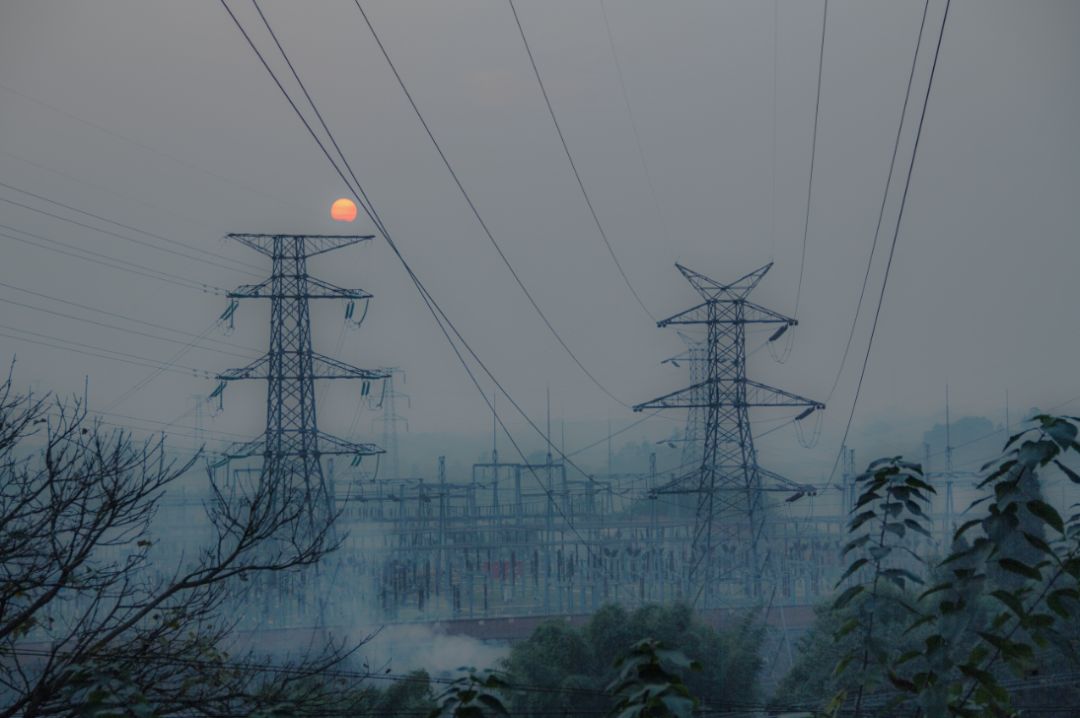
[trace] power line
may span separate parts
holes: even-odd
[[[821,39],[814,115],[808,185],[808,195],[806,206],[802,247],[795,304],[793,316],[797,318],[800,301],[805,265],[812,196],[813,181],[816,155],[817,137],[823,69],[823,61],[827,22],[828,0],[824,0],[822,20]]]
[[[622,95],[646,182],[651,196],[659,225],[665,236],[670,235],[647,161],[636,120],[631,105],[625,81],[621,62],[619,57],[604,0],[599,0],[600,8]]]
[[[0,228],[6,229],[35,238],[37,242],[2,232],[0,236],[25,244],[115,269],[128,272],[188,289],[221,295],[225,293],[222,288],[188,279],[184,277],[148,267],[126,260],[111,257],[105,254],[75,246],[37,234],[0,223]]]
[[[164,337],[141,331],[94,320],[48,309],[0,297],[0,302],[20,307],[101,327],[170,343],[177,344],[242,358],[251,359],[248,355],[195,343]],[[205,335],[196,335],[196,341],[205,337]],[[1,282],[0,286],[8,286]]]
[[[42,338],[37,340],[9,334],[0,334],[8,338],[49,347],[70,351],[89,356],[156,369],[161,367],[164,363],[158,360],[120,352],[40,333],[4,325],[0,325],[0,329],[4,329]],[[190,367],[172,365],[167,370],[186,375],[196,375],[203,370]],[[51,344],[44,340],[50,340],[61,344]],[[113,357],[99,352],[117,355]],[[75,347],[83,347],[86,349],[79,349]]]
[[[82,303],[67,300],[44,293],[30,290],[0,281],[0,286],[9,289],[84,310],[120,319],[129,322],[193,338],[199,337],[197,333],[176,329],[156,323],[142,320],[122,314],[105,310]],[[213,339],[214,343],[225,344],[231,348],[239,348],[254,352],[262,351],[249,347],[237,347],[231,343],[227,343],[221,340]],[[229,353],[222,350],[214,350],[224,353]],[[82,321],[90,321],[83,319],[78,319]]]
[[[941,46],[952,0],[946,0],[943,16],[930,70],[929,78],[917,127],[910,161],[901,198],[893,235],[869,338],[855,394],[838,452],[825,487],[829,487],[834,479],[850,430],[863,383],[879,320],[889,276],[905,209],[929,100],[937,67]]]
[[[128,389],[106,406],[106,410],[110,410],[120,405],[174,365],[197,345],[197,341],[204,338],[220,324],[222,320],[218,319],[213,322],[197,337],[189,342],[159,367]]]
[[[216,268],[220,268],[220,264],[199,256],[191,255],[155,245],[155,244],[123,235],[69,218],[64,216],[4,197],[0,197],[0,201],[19,207],[84,228],[152,249],[190,260],[207,264]],[[262,276],[247,270],[233,270],[242,272],[251,276]]]
[[[523,418],[547,443],[549,447],[554,448],[550,439],[525,412],[479,357],[423,284],[402,254],[343,154],[337,150],[356,186],[352,185],[285,88],[228,4],[227,0],[219,0],[224,8],[320,149],[382,235],[416,287],[429,311],[473,384],[524,463],[528,464],[524,453],[494,408],[451,335],[453,334],[477,364]],[[580,539],[588,552],[595,557],[593,550],[555,499],[553,490],[545,484],[530,464],[529,469],[571,531]],[[559,450],[554,449],[564,461],[591,480],[591,476],[585,472]],[[323,127],[334,146],[339,147],[324,122]],[[319,114],[309,94],[305,91],[305,95],[318,116]],[[294,75],[299,83],[303,84],[298,75]]]
[[[623,406],[628,406],[611,392],[584,365],[555,328],[529,290],[495,238],[487,223],[482,216],[423,115],[366,12],[358,0],[354,0],[355,4],[408,101],[456,185],[485,234],[523,293],[537,314],[560,345],[585,375],[607,395]],[[281,46],[261,10],[258,11],[280,51]],[[327,129],[320,116],[320,123]],[[292,70],[292,65],[286,60]],[[293,70],[294,78],[297,73]]]
[[[855,311],[838,370],[828,394],[827,402],[831,399],[838,385],[850,350],[868,283],[874,257],[879,238],[897,156],[910,97],[929,6],[929,0],[925,0],[924,6],[906,89],[900,115],[895,141],[890,160],[872,244]]]
[[[562,129],[559,123],[537,65],[513,0],[508,1],[530,62],[548,110],[573,173],[589,211],[612,260],[634,298],[645,313],[655,322],[657,318],[646,306],[631,282],[620,262],[605,231],[586,189],[578,169],[570,151]]]
[[[205,255],[219,259],[247,269],[259,269],[254,265],[223,255],[198,248],[184,242],[116,221],[92,212],[86,211],[50,198],[0,181],[0,186],[83,215],[168,243],[200,252]]]

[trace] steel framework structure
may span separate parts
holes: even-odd
[[[747,297],[771,268],[770,263],[726,285],[680,265],[675,265],[704,301],[657,323],[659,327],[699,324],[707,329],[702,379],[686,387],[635,406],[633,410],[660,409],[705,410],[700,469],[657,489],[655,493],[692,494],[696,496],[696,512],[690,554],[685,577],[687,597],[696,604],[703,599],[708,606],[711,592],[720,581],[740,582],[751,596],[763,599],[765,582],[771,580],[771,557],[767,549],[765,491],[772,490],[812,493],[814,487],[798,484],[759,466],[747,411],[752,407],[782,407],[803,409],[800,418],[825,407],[822,403],[746,378],[746,348],[745,333],[747,325],[779,325],[769,340],[775,340],[798,321],[749,301]],[[714,555],[718,542],[748,547],[746,561],[740,566],[721,569]]]
[[[300,482],[300,488],[307,497],[319,496],[322,500],[309,504],[314,509],[333,500],[324,482],[321,457],[325,455],[348,455],[360,457],[382,453],[382,449],[373,444],[346,441],[318,430],[314,384],[315,379],[357,379],[367,382],[388,377],[389,372],[357,368],[313,351],[312,347],[309,305],[311,299],[368,300],[372,295],[362,290],[342,288],[307,275],[307,261],[310,257],[369,240],[372,236],[229,234],[228,236],[271,258],[272,275],[261,283],[242,286],[226,295],[231,299],[263,298],[271,300],[270,343],[268,352],[248,366],[223,372],[217,378],[223,382],[251,379],[267,380],[266,427],[264,434],[256,439],[233,447],[225,453],[229,460],[260,456],[263,460],[262,474],[277,481]]]

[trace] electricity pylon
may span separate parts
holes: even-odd
[[[704,300],[701,304],[658,322],[659,328],[671,325],[703,325],[707,330],[702,378],[687,387],[633,407],[636,412],[648,409],[701,409],[705,411],[700,468],[682,481],[656,492],[696,494],[696,514],[686,578],[687,597],[695,604],[719,579],[742,580],[752,598],[763,599],[763,583],[770,575],[763,492],[773,490],[809,493],[814,488],[791,481],[758,465],[748,413],[749,407],[776,407],[803,408],[800,419],[824,408],[824,404],[746,378],[746,353],[745,330],[747,324],[780,324],[769,340],[777,339],[798,321],[746,300],[771,267],[771,263],[725,285],[676,263],[677,268]],[[713,553],[719,540],[730,546],[744,545],[748,550],[746,560],[731,562],[721,570]]]
[[[690,381],[699,397],[704,395],[704,387],[700,384],[705,377],[704,370],[706,363],[706,342],[683,332],[676,332],[686,345],[686,350],[661,362],[678,367],[686,363]],[[699,401],[693,401],[695,405],[688,408],[687,419],[681,443],[683,444],[679,466],[684,468],[700,462],[702,440],[704,432],[704,411]]]
[[[385,452],[384,458],[387,464],[387,471],[382,474],[386,478],[401,478],[399,446],[398,437],[398,425],[404,423],[405,431],[409,431],[408,420],[397,412],[397,400],[404,399],[411,408],[411,400],[408,395],[396,390],[394,383],[394,374],[400,375],[404,382],[405,376],[404,370],[393,367],[385,369],[387,377],[383,382],[378,401],[372,405],[373,410],[381,408],[383,414],[377,419],[373,419],[373,425],[375,421],[381,422],[382,432],[382,447]]]
[[[227,294],[230,299],[262,298],[271,300],[270,346],[267,354],[245,367],[226,371],[217,377],[222,382],[249,379],[267,380],[266,427],[264,434],[255,440],[232,447],[227,453],[229,460],[259,456],[263,458],[263,476],[271,480],[290,483],[289,489],[301,488],[315,519],[324,501],[329,510],[332,499],[324,482],[321,457],[325,455],[346,455],[360,457],[383,453],[375,444],[349,442],[320,431],[317,422],[314,380],[319,379],[357,379],[367,382],[388,377],[385,371],[360,369],[314,352],[312,348],[309,299],[368,299],[372,296],[363,290],[341,288],[307,275],[307,259],[313,256],[369,240],[369,236],[230,234],[228,236],[271,258],[272,270],[270,278],[258,284],[242,286]]]

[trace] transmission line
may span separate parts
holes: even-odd
[[[823,69],[823,62],[827,22],[828,0],[824,0],[822,20],[816,95],[812,134],[812,141],[808,185],[808,196],[806,204],[803,238],[795,304],[793,315],[797,319],[804,274],[811,207],[812,203],[812,193],[816,153],[818,125]]]
[[[145,321],[122,314],[105,310],[82,303],[70,301],[41,292],[30,290],[0,281],[0,286],[15,291],[91,312],[112,317],[139,325],[158,329],[191,338],[197,338],[198,334],[162,325],[158,323]],[[233,344],[214,339],[214,343],[225,344],[230,348],[238,348]],[[261,351],[250,347],[238,347],[253,352]],[[222,353],[231,353],[221,349],[214,349]],[[42,309],[38,307],[30,307],[36,309]],[[60,316],[72,316],[64,314]],[[90,321],[84,319],[78,321]]]
[[[199,248],[178,240],[110,219],[99,214],[87,211],[30,191],[0,181],[0,186],[34,198],[121,228],[190,250],[194,250],[211,257],[248,269],[258,269],[256,266],[236,259]]]
[[[606,388],[575,354],[550,321],[526,286],[493,234],[448,158],[418,106],[370,19],[359,0],[353,0],[371,34],[413,110],[475,218],[502,261],[533,308],[550,332],[576,365],[608,396],[625,407],[629,406]],[[262,12],[256,4],[259,14],[284,57],[284,50]],[[296,78],[296,71],[286,58],[286,62]],[[319,120],[325,130],[326,126],[319,115]]]
[[[82,343],[32,331],[4,325],[0,325],[0,329],[4,329],[37,337],[41,339],[33,339],[5,333],[0,335],[12,339],[73,352],[89,356],[156,369],[162,367],[164,363],[158,360],[139,356]],[[192,367],[174,365],[165,370],[188,376],[203,371]],[[117,355],[116,357],[109,356],[100,352]],[[49,341],[60,343],[51,345]],[[85,347],[81,349],[76,347]]]
[[[658,319],[646,306],[631,282],[620,262],[605,231],[586,189],[579,171],[570,151],[562,129],[559,123],[537,65],[513,0],[508,1],[532,68],[558,136],[585,202],[608,252],[623,280],[638,304],[654,323]]]
[[[87,229],[126,241],[190,260],[207,264],[216,268],[220,268],[220,264],[199,256],[191,255],[155,245],[155,244],[123,235],[69,218],[64,216],[4,197],[0,197],[0,201],[16,206]],[[234,271],[240,271],[251,276],[261,276],[254,272],[242,269],[238,269]]]
[[[646,159],[636,120],[632,109],[625,81],[621,62],[619,57],[604,0],[599,0],[599,3],[608,41],[626,110],[646,182],[650,192],[659,225],[665,236],[669,236],[666,220],[659,201],[658,196]]]
[[[76,321],[101,327],[170,343],[182,345],[246,359],[250,359],[249,355],[239,353],[228,350],[161,336],[138,330],[98,321],[48,309],[0,297],[0,302]],[[195,335],[195,342],[206,337],[202,335]],[[0,286],[8,286],[1,282]]]
[[[887,174],[872,244],[855,311],[838,370],[828,394],[827,402],[831,399],[838,385],[850,350],[868,283],[874,256],[879,239],[899,146],[910,97],[929,6],[929,0],[925,0],[923,11],[901,111],[896,135]]]
[[[580,539],[588,552],[595,557],[594,551],[555,499],[553,490],[547,486],[526,459],[525,455],[494,407],[453,338],[457,340],[516,410],[526,421],[566,463],[580,472],[588,479],[593,479],[556,447],[514,399],[472,348],[433,297],[404,257],[378,214],[344,155],[338,150],[343,163],[356,183],[354,187],[327,149],[295,102],[286,90],[226,0],[219,1],[323,153],[379,231],[415,285],[423,300],[474,386],[495,417],[497,422],[539,485],[545,492],[571,532]],[[324,128],[333,145],[337,144],[325,123]],[[305,95],[318,116],[317,109],[306,91]],[[302,85],[300,78],[296,75],[297,82]]]
[[[887,261],[869,338],[852,404],[838,452],[825,487],[829,487],[834,479],[851,427],[857,404],[865,376],[877,328],[903,217],[927,110],[929,100],[938,63],[942,42],[952,0],[946,0],[939,33],[930,70],[929,77],[912,150]]]
[[[115,269],[128,272],[188,289],[221,295],[226,292],[222,288],[194,281],[181,276],[158,270],[126,260],[111,257],[105,254],[75,246],[7,225],[0,224],[0,228],[20,233],[39,240],[35,241],[0,232],[0,236],[25,244]]]

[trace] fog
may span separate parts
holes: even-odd
[[[329,202],[347,192],[219,5],[212,3],[125,3],[5,2],[0,10],[0,156],[4,183],[181,242],[190,250],[61,209],[60,214],[154,245],[154,249],[4,203],[4,225],[210,285],[229,289],[269,270],[264,258],[222,238],[226,232],[341,232],[328,218]],[[1080,255],[1074,232],[1080,146],[1072,138],[1080,110],[1076,84],[1078,8],[1072,3],[956,2],[947,33],[851,443],[878,449],[869,427],[889,427],[910,442],[944,414],[944,384],[950,384],[953,412],[1003,419],[1006,390],[1018,412],[1071,400],[1077,335],[1068,289]],[[690,306],[697,297],[671,265],[677,261],[725,282],[772,260],[776,262],[753,299],[780,312],[793,312],[802,244],[820,27],[817,8],[780,1],[775,32],[771,3],[611,3],[608,14],[656,200],[646,182],[598,4],[522,3],[522,21],[586,186],[625,270],[654,316],[664,317]],[[674,331],[657,329],[624,286],[582,202],[505,3],[376,3],[368,12],[432,129],[523,281],[581,362],[618,398],[630,405],[682,386],[686,376],[659,361],[682,350]],[[489,367],[538,423],[550,388],[554,421],[592,422],[597,430],[567,436],[568,449],[588,443],[636,418],[590,383],[536,316],[470,215],[354,8],[345,3],[266,3],[267,15],[409,261]],[[830,470],[852,400],[886,252],[878,250],[853,348],[835,395],[829,397],[865,270],[921,9],[916,3],[837,3],[830,10],[803,290],[790,358],[778,365],[762,352],[750,358],[750,375],[828,404],[817,449],[798,450],[788,429],[761,440],[762,459],[815,477]],[[80,395],[88,374],[90,404],[116,421],[155,430],[214,389],[213,374],[253,357],[267,344],[268,307],[245,301],[230,337],[217,333],[176,363],[207,374],[164,372],[131,395],[124,392],[155,370],[82,354],[48,336],[165,362],[181,347],[39,310],[110,321],[56,302],[62,300],[197,334],[226,308],[226,299],[5,239],[0,281],[53,299],[1,287],[4,305],[4,357],[18,356],[18,381]],[[484,436],[491,417],[385,244],[380,239],[312,262],[313,274],[375,294],[363,328],[342,333],[338,302],[313,313],[316,349],[360,366],[405,368],[410,431]],[[205,430],[233,439],[260,431],[262,387],[230,385],[221,415],[205,419]],[[321,399],[321,426],[342,432],[352,417],[355,386],[333,385]],[[675,415],[653,419],[621,438],[660,440],[685,418]],[[544,446],[508,408],[505,420],[532,450]],[[4,187],[3,198],[49,211],[57,207]],[[239,8],[259,43],[269,46],[250,7]],[[885,218],[884,246],[899,198],[894,190]],[[916,98],[925,86],[926,57],[916,74]],[[911,153],[911,134],[905,132],[899,164]],[[374,232],[361,218],[346,231]],[[222,264],[211,252],[249,265]]]

